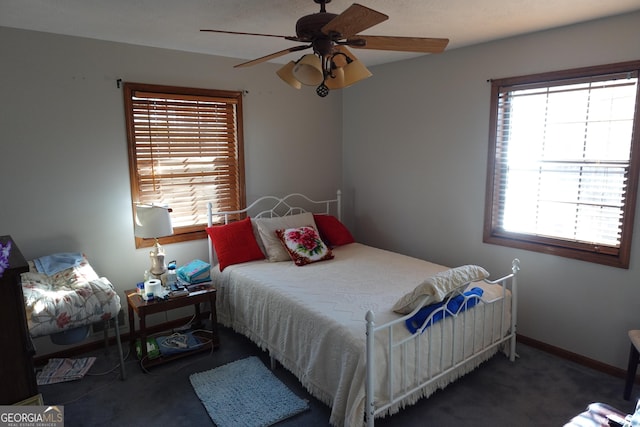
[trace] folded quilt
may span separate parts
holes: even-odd
[[[29,271],[21,274],[21,278],[28,326],[31,337],[36,337],[65,331],[78,327],[115,318],[121,308],[119,296],[107,278],[98,276],[84,256],[77,266],[65,269],[50,276],[43,273],[38,272],[34,261],[29,261]]]
[[[74,267],[80,264],[83,259],[83,255],[80,253],[56,253],[58,254],[49,255],[34,259],[34,263],[38,272],[51,276],[68,268]]]
[[[457,314],[475,306],[483,294],[483,290],[477,286],[467,291],[454,297],[447,302],[442,302],[426,306],[421,309],[413,316],[405,321],[407,327],[410,332],[414,333],[422,327],[432,313],[436,312],[426,326],[430,326],[446,317]],[[446,309],[440,309],[446,304]]]

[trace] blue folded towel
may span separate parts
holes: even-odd
[[[483,289],[475,287],[467,291],[450,299],[447,303],[447,310],[441,310],[432,317],[427,326],[430,326],[446,317],[451,316],[451,313],[456,314],[476,305],[483,293]],[[405,321],[407,327],[411,333],[415,333],[425,322],[433,312],[441,308],[445,303],[441,302],[426,306],[421,309],[413,316]],[[464,302],[465,297],[469,298],[465,306]]]
[[[82,253],[59,253],[57,254],[49,255],[34,259],[34,263],[38,272],[45,274],[49,276],[53,275],[68,268],[74,267],[80,264],[83,258]]]

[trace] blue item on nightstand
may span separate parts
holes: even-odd
[[[210,279],[210,264],[200,260],[195,260],[177,269],[178,278],[189,284],[195,284],[211,280]]]

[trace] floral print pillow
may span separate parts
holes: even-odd
[[[332,259],[333,255],[331,251],[323,242],[315,229],[311,226],[275,230],[276,234],[290,255],[292,259],[297,266],[301,266],[315,262],[325,260]]]

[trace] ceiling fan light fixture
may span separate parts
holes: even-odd
[[[296,80],[305,85],[317,85],[323,82],[324,78],[323,70],[320,58],[314,54],[306,54],[297,62],[293,68],[292,73]]]
[[[344,70],[341,68],[336,68],[332,70],[331,74],[325,80],[325,84],[328,88],[332,90],[339,89],[345,87]]]
[[[326,97],[329,93],[330,91],[327,85],[323,82],[316,88],[316,92],[318,96],[322,97]]]
[[[302,85],[301,82],[296,79],[293,73],[293,70],[296,64],[297,63],[293,61],[291,61],[278,70],[276,73],[282,80],[291,86],[296,89],[301,89]]]
[[[281,38],[301,44],[248,61],[235,65],[234,68],[246,67],[272,60],[290,53],[312,48],[314,53],[305,55],[297,61],[290,62],[277,71],[277,75],[290,86],[300,90],[301,85],[316,86],[316,92],[319,96],[326,97],[330,89],[347,87],[373,75],[349,50],[347,46],[355,48],[424,53],[438,53],[443,51],[448,43],[449,39],[416,37],[359,35],[364,31],[387,20],[389,16],[356,3],[352,4],[340,14],[326,12],[326,5],[332,0],[312,0],[320,6],[320,12],[302,16],[296,22],[296,35],[292,36],[211,29],[201,29],[208,32]]]
[[[350,86],[362,80],[372,76],[372,74],[364,65],[361,61],[355,59],[350,62],[342,68],[344,75],[344,87]]]
[[[351,58],[348,57],[345,53],[338,51],[333,55],[331,59],[333,68],[341,68],[345,66],[349,63],[351,62]]]

